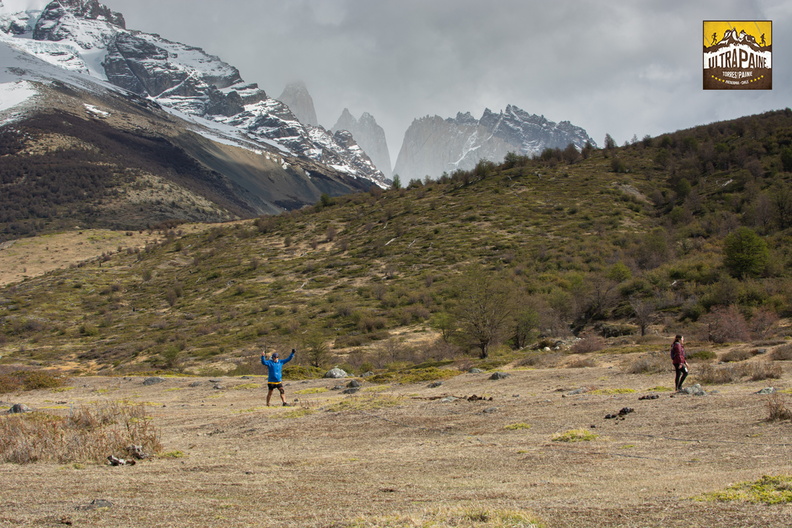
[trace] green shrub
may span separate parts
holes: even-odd
[[[724,264],[731,274],[736,278],[758,277],[765,271],[770,260],[770,254],[767,244],[758,234],[748,227],[740,227],[727,236],[724,242]]]
[[[377,374],[367,379],[374,383],[399,383],[403,384],[442,380],[452,378],[462,373],[456,370],[436,368],[437,367],[429,367],[427,368],[411,368],[395,371],[391,371]]]
[[[609,388],[605,389],[596,389],[589,392],[589,394],[604,395],[627,394],[635,393],[636,391],[634,389],[624,388]]]
[[[284,379],[295,380],[300,380],[321,378],[324,374],[326,370],[311,366],[295,365],[296,366],[287,365],[284,369]]]
[[[558,433],[552,437],[552,441],[559,442],[573,442],[590,441],[595,440],[599,436],[585,429],[576,429],[574,430],[570,430],[563,433]]]
[[[40,389],[49,389],[61,387],[65,384],[66,379],[58,374],[54,374],[50,372],[42,370],[21,370],[4,374],[0,374],[0,393],[35,390]]]
[[[734,502],[743,502],[767,504],[784,504],[792,502],[792,476],[780,475],[778,476],[764,476],[753,482],[742,482],[729,486],[725,490],[708,493],[695,497],[699,501]]]
[[[520,423],[509,424],[509,425],[504,426],[504,429],[509,430],[526,430],[531,428],[532,426],[529,424],[524,423],[520,422]]]
[[[692,360],[709,361],[717,358],[717,354],[711,350],[700,350],[685,354],[688,360]]]

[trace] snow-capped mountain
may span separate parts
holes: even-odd
[[[355,140],[368,155],[377,167],[386,177],[391,178],[391,161],[384,130],[377,123],[374,117],[365,111],[358,120],[345,108],[336,123],[331,129],[335,132],[343,130],[351,132]]]
[[[381,175],[351,138],[300,123],[283,103],[273,100],[256,86],[243,83],[236,69],[197,49],[124,28],[123,18],[95,1],[65,0],[49,3],[36,0],[0,0],[0,181],[0,240],[77,226],[125,229],[144,228],[173,220],[215,222],[282,212],[318,202],[323,194],[334,196],[368,190]]]
[[[436,178],[447,172],[472,169],[482,159],[499,162],[510,152],[525,155],[537,154],[547,148],[566,148],[570,143],[581,149],[588,143],[597,146],[584,130],[566,121],[554,123],[541,116],[530,114],[513,105],[508,105],[504,111],[496,113],[486,109],[480,119],[476,119],[469,113],[458,113],[456,118],[444,119],[438,116],[428,116],[414,120],[406,132],[394,169],[403,182],[426,177]]]
[[[187,119],[231,125],[224,130],[247,141],[261,142],[263,149],[275,147],[284,155],[305,157],[356,178],[383,186],[387,185],[383,176],[357,149],[337,143],[331,133],[321,127],[301,123],[284,103],[271,98],[255,84],[245,83],[236,68],[198,48],[171,41],[156,35],[126,29],[123,15],[112,11],[95,0],[0,0],[0,38],[18,48],[51,64],[105,81],[151,100]]]

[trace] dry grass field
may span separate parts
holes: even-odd
[[[286,381],[289,407],[265,407],[264,378],[167,378],[162,383],[146,386],[141,378],[79,377],[60,389],[2,395],[2,408],[23,402],[39,413],[64,414],[82,406],[116,402],[144,404],[159,432],[162,452],[131,467],[84,463],[0,464],[0,526],[159,527],[490,527],[543,526],[547,528],[582,527],[792,527],[792,505],[694,500],[699,496],[766,475],[792,475],[792,421],[767,421],[769,397],[755,392],[773,385],[790,408],[790,362],[780,362],[785,370],[781,379],[704,386],[707,396],[675,395],[661,387],[673,386],[672,374],[628,374],[617,356],[602,367],[513,370],[502,380],[490,380],[491,373],[464,373],[431,388],[428,383],[380,386],[364,382],[358,394],[341,393],[348,380]],[[557,435],[583,429],[597,437],[575,442],[558,441]],[[626,407],[634,409],[620,419],[605,419]]]

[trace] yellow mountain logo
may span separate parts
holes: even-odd
[[[761,90],[772,89],[772,21],[703,21],[703,88],[723,90]]]

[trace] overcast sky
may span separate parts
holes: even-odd
[[[487,0],[133,0],[103,0],[106,5],[126,16],[127,28],[160,34],[163,38],[197,46],[238,68],[244,81],[257,83],[272,97],[278,97],[287,83],[302,79],[312,96],[321,125],[332,128],[345,106],[356,117],[368,111],[385,130],[394,164],[407,128],[414,119],[428,115],[453,117],[459,112],[471,112],[477,119],[486,107],[497,112],[511,104],[555,122],[566,120],[584,128],[601,147],[607,132],[620,144],[636,136],[654,135],[721,120],[792,106],[792,2],[785,0]],[[715,91],[702,89],[703,20],[773,20],[773,91]]]

